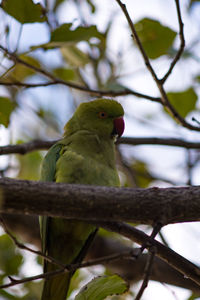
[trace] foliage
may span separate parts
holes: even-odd
[[[115,275],[111,276],[100,276],[94,279],[82,288],[75,298],[75,300],[93,300],[91,299],[101,300],[105,299],[108,296],[115,294],[121,294],[127,291],[128,287],[126,282],[120,277],[118,275]]]
[[[2,0],[0,4],[0,108],[0,130],[6,133],[6,140],[14,144],[20,139],[25,142],[37,139],[60,138],[60,123],[62,127],[79,103],[98,96],[113,97],[118,96],[125,109],[128,133],[138,137],[146,133],[151,137],[155,135],[178,137],[186,139],[198,140],[199,102],[199,86],[200,82],[199,67],[199,33],[193,29],[199,27],[199,23],[194,17],[200,6],[200,1],[194,0],[180,2],[186,30],[186,48],[181,50],[181,24],[174,4],[169,4],[170,10],[156,2],[158,7],[164,10],[157,11],[151,7],[155,1],[144,0],[139,4],[140,14],[135,18],[132,9],[136,3],[126,4],[144,51],[149,60],[142,63],[138,42],[132,40],[133,33],[116,1],[107,1],[105,20],[101,19],[105,8],[101,2],[90,0],[85,1],[69,0],[38,1],[28,0]],[[117,159],[123,185],[144,188],[160,183],[161,186],[200,183],[194,175],[199,172],[200,158],[198,150],[181,150],[178,155],[170,149],[163,146],[156,152],[152,146],[128,147],[124,145],[118,149],[122,158]],[[19,155],[0,162],[0,171],[2,176],[14,176],[21,179],[38,180],[43,152],[32,152],[24,156]],[[8,275],[20,276],[24,261],[23,256],[4,233],[0,238],[0,279],[2,284]],[[30,282],[22,285],[23,294],[13,290],[0,290],[1,299],[35,299],[39,297],[41,282]],[[193,134],[182,127],[187,127],[183,121],[180,128],[173,120],[185,118],[186,122],[195,127],[191,120],[194,115],[197,121]],[[100,277],[89,284],[88,293],[93,285],[106,287],[106,283],[101,280],[108,281],[108,288],[112,287],[108,277]],[[73,290],[78,289],[83,276],[76,272],[72,286]],[[152,82],[146,74],[150,68],[148,62],[157,73]],[[98,295],[100,299],[115,292],[107,290],[99,289],[102,294]],[[179,50],[182,55],[180,62],[178,56],[174,69],[172,64]],[[168,70],[170,71],[166,80],[161,81]],[[84,293],[78,295],[75,299],[82,299]],[[171,11],[175,12],[176,18],[170,15]],[[168,117],[170,104],[173,109]],[[193,294],[189,299],[195,299],[197,295]],[[189,28],[188,23],[196,23]],[[144,7],[149,8],[149,14]],[[163,88],[166,94],[161,93]],[[165,18],[161,17],[164,12]]]

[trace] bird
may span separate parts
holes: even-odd
[[[120,181],[116,166],[115,155],[115,141],[124,133],[124,111],[122,105],[118,102],[112,99],[107,99],[103,98],[80,103],[70,120],[65,124],[63,137],[50,148],[43,160],[41,168],[41,181],[61,183],[81,184],[103,186],[120,186]],[[40,218],[40,227],[43,253],[51,257],[65,265],[79,263],[83,260],[90,245],[98,229],[93,225],[82,221],[44,216]],[[65,300],[67,297],[70,281],[74,272],[71,271],[44,279],[41,300]],[[44,259],[43,269],[44,273],[57,270],[59,266]]]

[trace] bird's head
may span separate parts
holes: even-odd
[[[96,133],[99,137],[110,138],[114,138],[119,137],[123,134],[124,130],[124,122],[123,118],[124,112],[123,108],[120,103],[114,100],[106,99],[97,99],[92,101],[84,103],[81,103],[75,112],[73,116],[65,126],[65,132],[69,134],[69,131],[74,132],[78,130],[85,130]]]

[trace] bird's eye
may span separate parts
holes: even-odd
[[[98,116],[99,114],[99,118],[103,119],[107,117],[107,113],[103,111],[99,112]]]

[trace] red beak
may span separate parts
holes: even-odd
[[[121,137],[124,131],[125,125],[123,117],[119,117],[119,118],[114,119],[114,128],[113,133],[114,135],[117,134],[119,139],[119,137]]]

